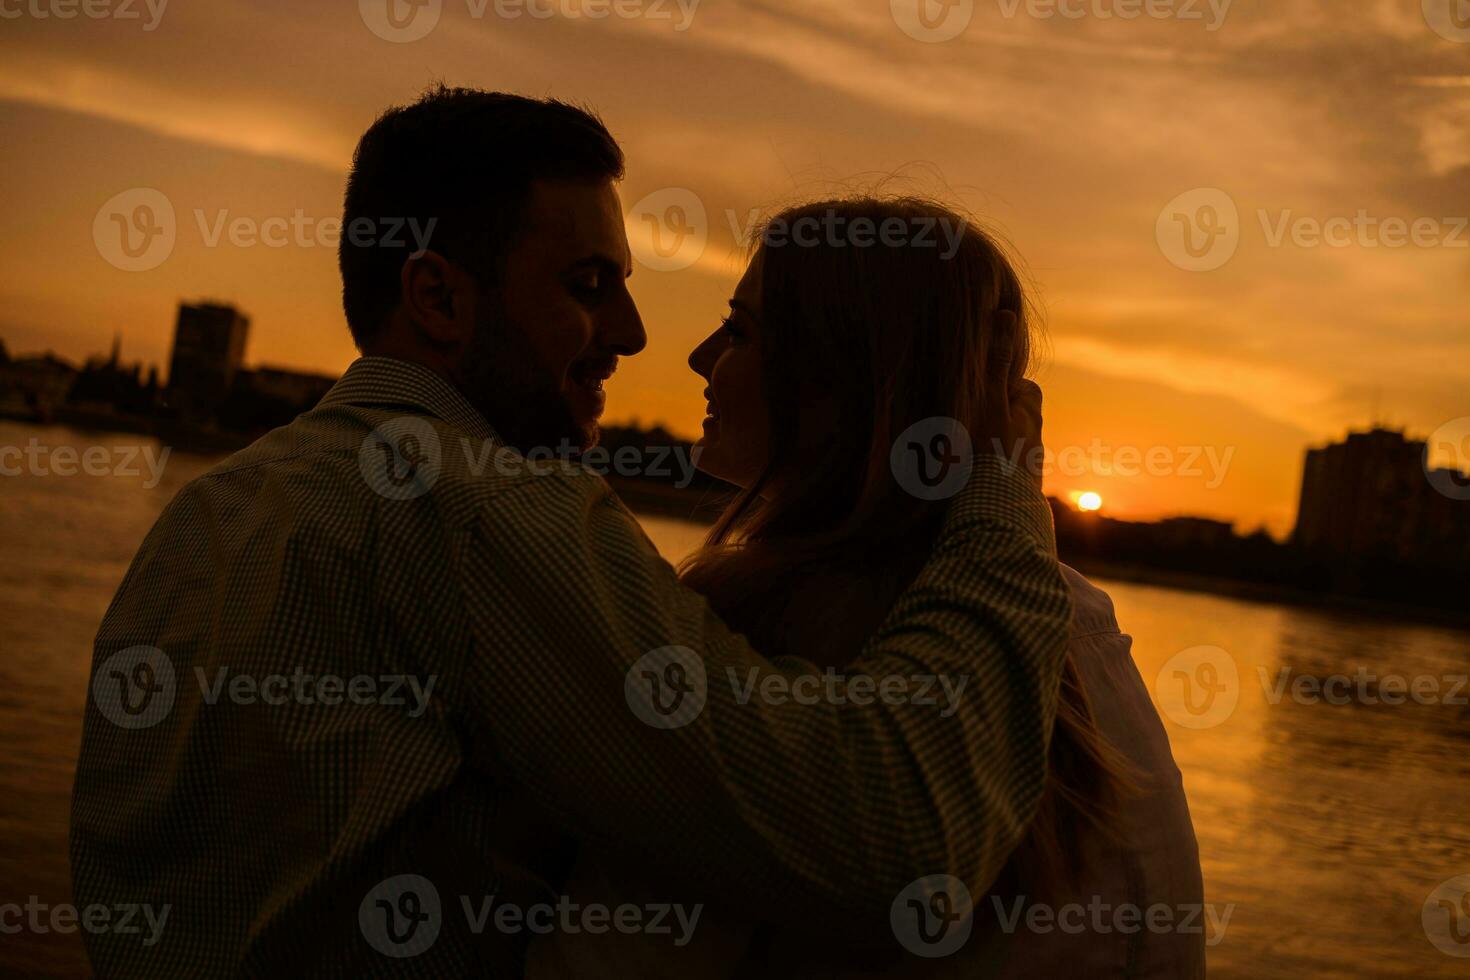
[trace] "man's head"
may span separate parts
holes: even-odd
[[[647,341],[625,281],[632,269],[616,183],[623,175],[623,153],[596,116],[561,102],[439,86],[412,105],[391,109],[374,122],[358,145],[347,187],[339,253],[345,315],[358,347],[366,354],[397,357],[423,364],[450,380],[512,446],[593,445],[603,404],[601,382],[612,372],[618,356],[638,353]]]

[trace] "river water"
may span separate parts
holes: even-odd
[[[1470,691],[1462,685],[1470,664],[1470,635],[1462,631],[1104,581],[1134,642],[1135,661],[1159,703],[1184,777],[1201,846],[1207,901],[1229,924],[1209,937],[1212,977],[1445,977],[1470,975],[1470,877],[1470,855]],[[174,453],[156,474],[161,448],[145,438],[0,422],[0,449],[36,447],[28,459],[0,455],[8,475],[0,476],[0,618],[7,630],[0,664],[0,829],[0,975],[75,976],[87,971],[77,935],[7,930],[5,903],[70,902],[65,841],[68,803],[93,635],[135,549],[167,500],[214,460]],[[700,527],[648,516],[644,526],[666,556],[676,560],[698,544]],[[50,450],[70,446],[80,454],[70,468]],[[1394,698],[1396,679],[1413,695]],[[81,471],[89,448],[92,474]]]

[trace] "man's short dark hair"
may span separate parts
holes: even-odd
[[[567,103],[439,84],[411,105],[391,108],[382,114],[359,140],[346,188],[339,252],[345,316],[359,348],[377,332],[399,300],[401,264],[418,248],[413,229],[430,229],[428,247],[469,269],[483,286],[493,285],[520,230],[534,179],[619,180],[623,174],[625,157],[597,115]]]

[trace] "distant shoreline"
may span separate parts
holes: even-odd
[[[1404,604],[1283,587],[1089,556],[1062,554],[1062,560],[1087,575],[1117,581],[1288,607],[1321,609],[1379,620],[1390,619],[1421,625],[1470,626],[1470,612]],[[201,455],[222,457],[244,448],[265,433],[252,434],[202,428],[148,417],[134,417],[68,406],[59,409],[51,419],[43,420],[0,408],[0,418],[36,427],[55,425],[81,433],[110,432],[153,436],[177,450]],[[605,478],[621,500],[634,512],[705,526],[713,524],[729,498],[723,493],[708,491],[700,497],[696,491],[646,479],[632,478],[609,473]]]
[[[609,473],[604,477],[618,496],[633,510],[703,526],[711,525],[722,510],[728,498],[723,493],[711,492],[705,497],[697,497],[693,491],[642,479],[624,477]]]
[[[1319,609],[1377,620],[1391,619],[1417,625],[1452,626],[1470,626],[1470,610],[1462,612],[1434,607],[1409,605],[1335,594],[1294,589],[1198,574],[1133,563],[1064,555],[1061,560],[1086,575],[1131,584],[1142,584],[1179,591],[1216,595],[1245,601],[1298,608]]]
[[[33,413],[0,407],[0,418],[36,427],[60,426],[82,433],[113,433],[150,436],[159,440],[174,450],[202,455],[227,455],[244,448],[264,434],[205,428],[167,419],[87,409],[74,406],[59,406],[47,418],[37,418]]]

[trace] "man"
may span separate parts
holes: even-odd
[[[360,141],[347,189],[340,257],[345,315],[363,355],[317,407],[182,489],[142,545],[99,631],[73,809],[72,854],[78,903],[131,904],[165,919],[152,944],[112,931],[88,934],[94,965],[105,977],[284,972],[289,975],[517,975],[531,927],[518,913],[555,900],[565,841],[599,844],[725,898],[830,930],[887,928],[892,903],[917,877],[949,872],[981,895],[1019,838],[1039,798],[1070,610],[1036,481],[995,458],[976,458],[970,484],[952,503],[943,544],[852,672],[969,678],[954,715],[873,701],[811,705],[736,696],[725,677],[776,671],[679,582],[602,479],[578,467],[528,467],[537,448],[593,444],[606,378],[647,339],[625,282],[632,269],[617,192],[623,155],[597,118],[561,103],[443,87],[378,119]],[[995,387],[974,441],[1039,436],[1039,406]],[[372,234],[385,225],[428,230],[423,243]]]

